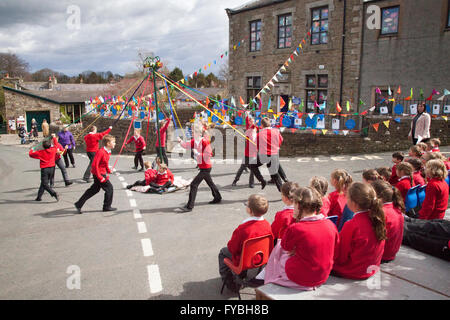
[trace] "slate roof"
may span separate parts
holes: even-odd
[[[267,6],[274,4],[285,2],[291,0],[256,0],[245,3],[237,8],[231,9],[226,9],[227,13],[232,14],[234,14],[259,8]]]

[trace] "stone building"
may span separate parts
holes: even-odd
[[[336,112],[336,101],[344,108],[349,100],[352,112],[361,112],[375,105],[379,107],[389,103],[389,88],[395,93],[401,86],[402,94],[397,97],[397,102],[392,101],[388,111],[393,112],[394,103],[403,103],[407,112],[408,106],[399,100],[409,96],[411,87],[414,91],[413,104],[415,99],[427,99],[434,89],[440,91],[450,88],[450,61],[448,57],[450,46],[450,0],[256,0],[234,9],[226,9],[229,19],[229,64],[231,78],[229,88],[230,94],[248,101],[271,79],[310,30],[312,34],[303,50],[289,67],[283,77],[270,92],[272,107],[279,104],[279,96],[287,102],[290,97],[300,97],[305,103],[306,111],[314,110],[315,101],[320,105],[326,101],[327,112]],[[375,6],[379,26],[374,27],[369,24],[374,17],[368,6]],[[439,103],[441,115],[445,106],[449,104],[447,98],[439,102],[433,100],[439,97],[434,96],[430,104]],[[234,49],[236,41],[246,38],[244,45]],[[267,106],[269,95],[263,94],[263,105]],[[376,88],[381,88],[382,95],[376,96]]]
[[[239,96],[248,101],[272,78],[304,38],[309,40],[303,47],[303,51],[287,69],[282,78],[271,91],[270,96],[273,110],[280,104],[280,96],[286,102],[293,97],[300,97],[305,103],[306,111],[314,110],[315,100],[320,104],[326,103],[327,110],[336,110],[336,102],[343,104],[350,100],[353,111],[357,108],[360,67],[362,20],[362,4],[360,0],[258,0],[234,9],[226,9],[229,19],[230,48],[229,63],[231,79],[229,85],[230,95]],[[237,40],[247,38],[243,47],[236,50],[232,48]],[[263,105],[267,106],[269,97],[263,94]],[[311,30],[311,37],[307,38],[307,32]]]
[[[388,106],[390,112],[394,106],[394,102],[389,102],[388,97],[397,99],[395,104],[400,103],[405,106],[405,110],[408,114],[408,104],[413,104],[430,96],[434,88],[441,93],[445,89],[450,89],[450,0],[416,0],[412,1],[398,0],[380,0],[378,1],[365,1],[363,11],[366,23],[363,29],[362,38],[361,74],[360,81],[360,98],[372,106]],[[450,104],[450,96],[441,101],[436,99],[440,97],[436,94],[428,104],[432,105],[441,104],[440,112],[442,115],[442,106]],[[379,29],[371,26],[374,14],[371,8],[379,8],[380,20]],[[404,97],[409,96],[411,88],[413,88],[413,100],[404,102]],[[382,91],[381,97],[376,95],[377,86]],[[396,93],[400,86],[401,94]],[[389,87],[392,93],[389,97]],[[423,98],[421,98],[421,89],[423,93]]]

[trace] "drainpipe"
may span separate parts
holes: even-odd
[[[343,93],[343,89],[344,71],[345,50],[346,27],[346,9],[347,5],[345,0],[340,0],[341,3],[343,1],[344,5],[343,10],[343,21],[342,42],[341,63],[340,88],[339,100],[341,107],[343,104],[342,97]]]

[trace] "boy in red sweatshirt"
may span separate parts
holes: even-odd
[[[273,236],[269,222],[264,219],[263,215],[267,213],[269,206],[268,200],[260,195],[250,195],[246,204],[246,212],[250,217],[242,222],[234,231],[226,247],[222,248],[218,256],[219,264],[219,273],[227,288],[234,292],[240,289],[235,283],[233,279],[233,274],[224,261],[225,258],[231,259],[234,265],[239,265],[243,245],[246,240],[267,235]]]
[[[221,202],[222,197],[217,187],[214,183],[210,174],[212,169],[211,159],[212,151],[209,139],[203,136],[203,128],[196,126],[194,128],[194,137],[190,142],[185,142],[178,138],[181,147],[194,150],[199,170],[199,172],[190,185],[190,191],[188,203],[183,207],[179,208],[180,211],[185,212],[193,211],[192,210],[194,206],[199,184],[200,184],[204,179],[212,191],[213,199],[209,204],[216,204]]]
[[[103,139],[106,135],[110,133],[112,129],[111,125],[106,131],[99,133],[97,133],[97,128],[98,127],[94,126],[90,129],[89,135],[88,133],[84,138],[84,139],[86,146],[86,152],[90,162],[83,176],[83,180],[88,183],[90,182],[91,170],[92,162],[94,158],[95,154],[99,149],[99,141]]]
[[[164,193],[167,189],[173,186],[174,178],[174,176],[172,172],[168,169],[166,164],[165,163],[162,163],[158,164],[158,169],[154,177],[153,181],[150,182],[150,189],[146,192],[151,193],[156,193],[160,194]]]
[[[297,183],[291,182],[287,182],[282,185],[281,190],[281,194],[282,200],[285,205],[282,211],[277,212],[271,227],[275,243],[278,239],[282,239],[285,232],[292,222],[294,213],[294,201],[293,197],[296,190],[300,187]]]
[[[392,161],[394,164],[393,168],[392,166],[392,171],[391,176],[389,180],[389,183],[391,183],[391,185],[395,186],[398,181],[399,178],[396,171],[397,165],[403,161],[404,160],[404,156],[399,152],[395,152],[392,156]]]
[[[440,219],[444,219],[449,199],[449,187],[445,180],[448,174],[444,162],[441,160],[437,159],[435,160],[431,160],[427,162],[425,171],[428,181],[425,192],[426,192],[425,199],[419,212],[419,219],[429,220]]]
[[[110,155],[116,144],[115,138],[110,135],[106,135],[103,139],[103,145],[105,146],[97,151],[93,160],[91,172],[92,172],[94,179],[94,183],[81,197],[75,204],[75,206],[79,214],[82,214],[81,210],[86,201],[103,189],[105,192],[103,207],[103,212],[115,211],[118,209],[111,207],[113,196],[113,186],[109,180],[109,175],[111,171],[109,164]]]
[[[126,146],[127,145],[133,142],[135,143],[135,152],[134,165],[133,169],[137,169],[138,167],[138,162],[142,168],[138,171],[144,171],[144,163],[142,155],[146,147],[146,144],[144,139],[140,134],[140,130],[136,129],[133,136],[126,142]]]
[[[37,197],[34,201],[42,201],[42,196],[45,191],[49,192],[52,197],[59,201],[58,195],[49,185],[50,180],[54,174],[55,166],[55,162],[56,154],[58,150],[55,146],[52,146],[51,141],[47,140],[42,142],[43,150],[36,151],[32,149],[29,150],[29,157],[40,160],[41,176],[41,182]]]
[[[156,141],[155,145],[156,149],[156,153],[157,157],[162,157],[161,161],[167,165],[168,165],[168,158],[166,154],[166,144],[167,130],[172,120],[172,116],[169,117],[169,118],[165,120],[165,124],[161,126],[159,130],[159,134],[157,133],[156,137]],[[162,124],[162,121],[160,121],[160,124]],[[161,141],[161,145],[160,147],[160,143]]]
[[[144,180],[139,180],[134,183],[135,184],[129,185],[128,184],[127,189],[130,189],[136,186],[148,186],[149,184],[155,180],[157,174],[157,170],[153,169],[152,170],[152,166],[151,162],[147,161],[143,163],[146,170],[145,172],[145,176]]]

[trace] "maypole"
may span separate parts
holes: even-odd
[[[159,70],[163,66],[158,56],[154,57],[147,57],[144,61],[144,68],[149,68],[153,78],[154,94],[154,98],[156,110],[156,120],[157,134],[159,145],[159,146],[163,145],[161,143],[160,129],[159,124],[159,109],[157,97],[156,76],[155,72]],[[162,161],[163,157],[162,156],[162,150],[163,149],[159,148],[159,157]]]

